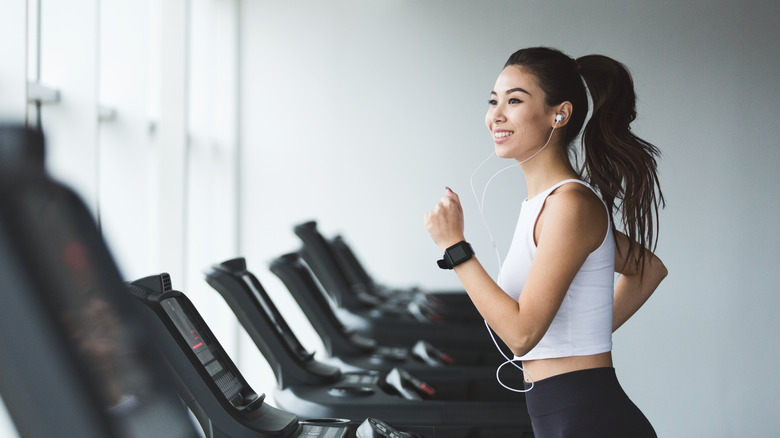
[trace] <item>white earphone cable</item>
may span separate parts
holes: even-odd
[[[503,387],[514,392],[524,393],[530,391],[535,385],[533,378],[519,365],[515,362],[520,358],[509,358],[500,347],[489,324],[485,321],[485,325],[492,340],[498,351],[507,360],[499,365],[496,370],[496,381]],[[481,199],[477,196],[473,181],[474,177],[484,164],[494,156],[495,152],[491,153],[486,159],[482,161],[472,174],[470,178],[470,184],[473,195],[477,203],[479,213],[490,240],[492,246],[496,254],[498,267],[497,282],[500,282],[500,277],[502,264],[500,255],[495,240],[484,215],[484,202],[488,187],[495,177],[506,170],[524,163],[530,160],[539,154],[548,145],[557,126],[561,119],[559,115],[544,146],[541,148],[530,157],[524,160],[505,167],[499,170],[491,176],[484,187]],[[500,370],[509,363],[521,371],[530,380],[530,386],[526,389],[519,389],[508,386],[501,381],[500,376]]]

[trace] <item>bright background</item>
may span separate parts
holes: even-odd
[[[538,45],[554,46],[575,57],[598,52],[622,61],[632,70],[639,99],[635,132],[661,148],[660,175],[668,206],[662,213],[658,253],[671,273],[644,309],[614,336],[614,357],[620,380],[663,437],[773,437],[780,426],[775,403],[780,322],[773,314],[780,306],[774,274],[779,269],[780,147],[774,128],[780,66],[780,4],[773,1],[652,2],[607,0],[570,2],[429,0],[253,1],[227,0],[72,0],[68,2],[3,0],[0,18],[0,120],[18,119],[34,124],[39,116],[48,140],[47,166],[52,173],[76,189],[93,209],[127,280],[167,270],[176,287],[189,294],[257,392],[272,392],[270,371],[222,301],[203,281],[201,271],[211,264],[242,254],[310,349],[322,351],[318,339],[279,281],[265,269],[269,259],[300,247],[291,226],[315,218],[326,236],[342,233],[378,281],[397,286],[457,287],[456,277],[435,267],[438,251],[426,235],[421,219],[448,186],[460,193],[466,210],[467,236],[491,273],[496,271],[493,252],[470,192],[470,175],[493,148],[483,121],[489,93],[505,59],[517,48]],[[484,212],[500,251],[505,253],[525,190],[522,174],[515,168],[496,177],[487,193]],[[36,107],[26,101],[30,82],[60,91],[60,101]],[[505,163],[494,158],[473,179],[478,192]],[[15,436],[13,429],[0,407],[0,436]]]

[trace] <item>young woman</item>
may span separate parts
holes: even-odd
[[[536,438],[557,437],[656,437],[652,425],[621,389],[613,367],[611,334],[639,309],[667,274],[665,266],[648,248],[654,245],[658,208],[664,201],[656,175],[656,147],[632,134],[629,125],[636,117],[632,77],[622,64],[605,56],[590,55],[575,60],[555,49],[529,47],[510,56],[491,93],[486,121],[499,157],[517,160],[524,174],[528,191],[508,253],[495,283],[465,243],[463,214],[458,196],[448,188],[439,203],[425,217],[425,225],[435,243],[444,252],[443,267],[453,267],[477,309],[522,364],[526,374],[527,402]],[[577,170],[570,161],[568,148],[580,134],[588,112],[588,91],[595,107],[582,135],[584,156],[582,168]],[[614,272],[622,274],[615,283]]]

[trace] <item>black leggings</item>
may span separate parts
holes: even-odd
[[[617,379],[614,368],[608,367],[577,371],[551,377],[535,383],[533,389],[526,393],[526,400],[533,427],[535,438],[658,438],[649,421],[624,392]]]

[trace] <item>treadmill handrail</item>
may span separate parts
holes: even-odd
[[[358,345],[351,341],[350,337],[355,335],[354,331],[346,328],[337,316],[325,294],[317,283],[311,271],[302,263],[299,253],[294,252],[283,255],[272,260],[269,265],[270,270],[282,281],[322,339],[329,356],[339,357],[344,355],[360,353],[364,354],[373,352],[377,344],[375,340],[368,338],[363,339],[362,345]]]
[[[232,310],[252,340],[271,366],[280,389],[295,384],[309,385],[336,382],[342,374],[338,368],[319,362],[301,344],[256,277],[246,269],[246,262],[241,256],[213,266],[205,272],[207,283],[220,294]]]
[[[317,229],[317,221],[308,221],[294,227],[294,231],[303,243],[301,254],[318,279],[322,283],[325,290],[338,306],[352,311],[370,308],[369,304],[361,301],[353,292],[350,283],[335,258],[330,247],[324,237]]]

